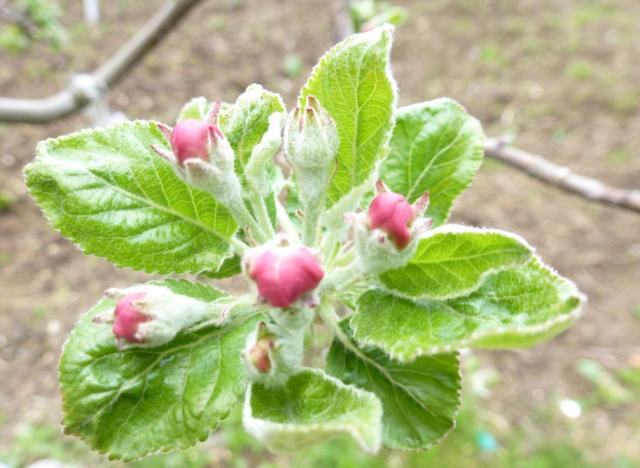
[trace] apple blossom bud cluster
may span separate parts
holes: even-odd
[[[303,246],[288,246],[267,245],[251,253],[249,257],[248,274],[256,283],[260,297],[273,307],[286,308],[291,306],[302,297],[315,289],[319,284],[324,276],[324,271],[315,255],[307,248]]]

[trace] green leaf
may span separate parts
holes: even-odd
[[[417,200],[424,192],[429,191],[430,204],[426,214],[433,219],[435,227],[444,223],[448,217],[453,201],[469,186],[482,162],[484,149],[484,135],[480,123],[468,114],[464,108],[451,99],[443,98],[400,108],[397,113],[395,126],[391,140],[391,151],[381,167],[381,178],[392,191],[404,194],[411,203]]]
[[[156,348],[129,348],[118,351],[110,326],[91,323],[92,316],[113,310],[115,303],[108,299],[101,299],[77,324],[65,345],[60,364],[60,377],[64,414],[63,425],[66,433],[78,435],[94,448],[114,459],[132,460],[153,452],[186,448],[207,437],[228,413],[246,387],[246,380],[240,356],[247,335],[255,328],[258,318],[246,320],[241,324],[230,324],[220,328],[211,326],[192,332],[183,332],[170,342]],[[199,299],[212,301],[223,296],[221,292],[205,286],[181,281],[172,281],[165,283],[172,291]]]
[[[382,409],[379,400],[373,394],[343,383],[319,370],[305,369],[291,376],[284,385],[268,386],[258,383],[253,383],[247,392],[243,420],[245,429],[274,452],[286,452],[299,449],[334,437],[341,434],[348,434],[356,440],[363,450],[373,453],[377,452],[380,446]]]
[[[348,349],[338,340],[333,340],[327,359],[327,372],[339,378],[343,381],[374,393],[383,403],[383,443],[387,448],[410,450],[425,450],[442,438],[455,424],[454,419],[460,403],[461,378],[457,353],[452,353],[421,357],[410,363],[399,363],[388,358],[382,351],[372,348],[364,350],[357,348],[355,343],[351,342],[352,349]],[[343,329],[349,334],[347,322],[343,321]]]
[[[226,259],[217,271],[213,272],[207,272],[202,275],[211,278],[220,279],[229,277],[237,275],[241,272],[241,260],[239,256],[235,255]]]
[[[528,264],[516,269],[507,270],[490,275],[479,289],[466,296],[444,301],[427,300],[415,301],[397,296],[381,290],[371,290],[359,297],[357,313],[350,319],[356,340],[362,345],[373,345],[382,349],[393,358],[402,361],[410,361],[419,356],[470,347],[497,348],[526,347],[553,336],[565,329],[579,316],[583,297],[576,289],[574,284],[541,265],[534,257]]]
[[[282,99],[278,94],[267,91],[258,84],[249,85],[245,92],[239,96],[235,104],[224,107],[221,112],[219,119],[220,126],[235,153],[236,161],[236,170],[239,175],[244,176],[244,168],[248,162],[253,148],[261,141],[269,126],[269,117],[276,112],[284,112],[285,108]]]
[[[197,97],[192,99],[187,103],[186,103],[181,110],[177,120],[178,122],[189,119],[201,120],[205,120],[211,108],[211,104],[203,97]]]
[[[101,129],[83,131],[42,142],[37,147],[35,161],[25,169],[26,182],[33,196],[53,226],[83,249],[85,253],[102,256],[119,266],[128,267],[149,272],[173,273],[216,271],[228,254],[228,240],[238,227],[229,213],[208,194],[185,183],[175,173],[173,167],[151,149],[151,144],[168,149],[165,139],[153,122],[137,121],[119,124]]]
[[[477,288],[488,274],[525,264],[531,258],[532,252],[530,247],[521,239],[512,234],[495,230],[489,230],[460,226],[448,225],[442,228],[432,231],[426,236],[420,239],[414,257],[401,268],[385,271],[380,278],[385,287],[399,294],[422,298],[445,299],[468,294]]]
[[[150,283],[166,287],[176,294],[187,296],[206,302],[212,302],[223,297],[228,296],[226,292],[209,285],[198,282],[193,282],[180,279],[162,279],[164,280],[152,281]]]
[[[353,189],[365,183],[376,168],[377,161],[386,155],[393,125],[393,114],[395,107],[395,82],[390,74],[389,63],[393,27],[387,25],[362,34],[352,35],[327,52],[318,63],[301,92],[300,106],[308,95],[314,95],[331,115],[337,126],[340,142],[337,156],[338,166],[329,188],[327,204],[331,207]]]

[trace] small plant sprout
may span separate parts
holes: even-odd
[[[138,120],[46,140],[37,145],[35,160],[24,171],[29,190],[52,225],[87,253],[103,257],[117,265],[167,277],[122,289],[111,289],[78,321],[63,349],[59,371],[66,433],[77,435],[111,459],[133,460],[152,453],[186,448],[206,438],[235,405],[242,404],[244,428],[272,451],[287,452],[340,435],[353,438],[364,450],[375,454],[381,447],[402,450],[427,450],[453,428],[460,401],[461,380],[459,350],[469,348],[511,348],[531,346],[562,332],[576,320],[585,299],[571,282],[543,264],[530,246],[518,236],[498,230],[446,224],[454,201],[470,184],[483,159],[484,137],[480,124],[453,100],[444,98],[396,108],[397,92],[389,64],[393,27],[386,25],[352,36],[332,48],[316,65],[289,114],[280,96],[254,84],[230,104],[196,97],[184,106],[172,127],[155,121]],[[305,342],[315,339],[314,327],[324,327],[334,334],[322,368],[306,367]],[[228,293],[210,281],[237,275],[248,284],[244,293]],[[182,274],[199,280],[175,279]]]

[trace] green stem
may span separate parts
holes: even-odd
[[[230,245],[233,252],[241,257],[250,249],[250,246],[234,235],[230,239]]]
[[[305,207],[303,222],[303,243],[308,246],[311,247],[315,246],[318,233],[318,221],[322,208],[323,200],[317,200],[316,202]]]
[[[321,242],[321,247],[320,249],[323,254],[323,258],[327,259],[328,266],[331,266],[335,257],[335,245],[338,239],[335,230],[329,230],[323,238]]]
[[[364,276],[360,268],[360,266],[357,262],[353,262],[346,266],[337,268],[336,268],[329,272],[321,284],[319,294],[322,295],[330,294],[339,289],[344,289],[361,280]]]
[[[264,199],[258,194],[251,190],[250,195],[250,202],[258,222],[264,233],[268,235],[271,239],[275,234],[268,212]]]
[[[333,307],[328,304],[323,304],[318,312],[326,324],[330,326],[334,334],[343,345],[346,348],[362,360],[373,364],[377,367],[381,367],[376,363],[374,362],[360,350],[344,332],[339,324],[339,319]]]
[[[189,332],[193,332],[211,326],[221,326],[225,324],[244,322],[248,319],[265,312],[259,308],[249,307],[242,308],[235,310],[238,306],[247,306],[252,305],[255,299],[251,294],[246,294],[232,298],[229,298],[228,302],[217,303],[218,306],[223,305],[228,311],[228,316],[218,316],[198,323],[185,330]],[[230,319],[229,323],[226,319]]]
[[[276,197],[276,214],[279,226],[291,239],[295,240],[299,240],[299,235],[297,230],[295,226],[291,220],[285,208],[280,201]]]
[[[260,226],[255,220],[249,211],[241,200],[228,208],[242,227],[248,227],[251,231],[252,234],[258,242],[265,242],[268,240],[268,236],[264,232]]]

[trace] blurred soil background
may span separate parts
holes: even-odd
[[[582,320],[560,337],[529,350],[481,352],[466,356],[465,403],[457,429],[440,446],[426,454],[384,453],[375,458],[360,454],[349,441],[339,440],[291,457],[271,455],[242,434],[237,413],[210,441],[186,452],[147,460],[139,466],[525,466],[529,467],[640,466],[640,216],[584,201],[549,187],[488,159],[471,187],[458,201],[451,221],[515,231],[527,239],[548,263],[577,283],[590,299]],[[400,0],[394,3],[409,10],[409,19],[397,31],[392,57],[402,105],[446,95],[458,100],[483,122],[488,135],[514,134],[516,145],[587,175],[621,187],[640,188],[640,1],[631,0]],[[20,171],[32,158],[36,142],[92,125],[85,115],[80,114],[44,126],[0,124],[0,460],[20,467],[41,459],[56,459],[79,466],[111,464],[88,451],[82,443],[59,434],[60,400],[56,374],[60,348],[72,325],[108,286],[123,286],[149,277],[143,274],[118,270],[99,258],[83,256],[80,250],[52,230],[27,194]],[[211,0],[201,3],[167,39],[109,93],[111,106],[131,118],[150,118],[172,123],[184,101],[199,95],[232,101],[253,81],[282,94],[289,107],[318,57],[332,45],[332,25],[327,1]],[[71,73],[91,70],[115,50],[161,6],[161,1],[102,1],[102,22],[92,27],[83,21],[80,1],[60,0],[69,41],[57,50],[40,43],[17,55],[0,49],[0,96],[43,98],[65,87]]]

